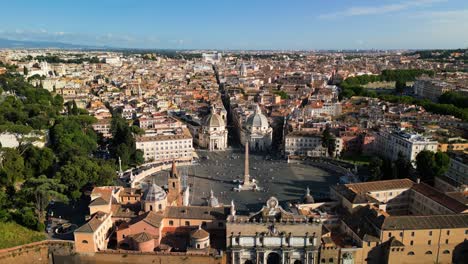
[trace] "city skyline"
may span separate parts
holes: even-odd
[[[231,3],[208,1],[193,3],[140,1],[138,6],[128,1],[101,1],[97,4],[86,1],[71,4],[58,1],[50,1],[43,3],[16,1],[5,6],[3,15],[0,19],[0,38],[16,40],[61,42],[82,45],[116,47],[114,48],[173,49],[295,50],[334,49],[420,49],[443,48],[465,48],[468,44],[468,20],[468,5],[465,1],[446,0],[405,0],[401,1],[362,1],[355,3],[336,1],[331,2],[319,1],[311,3],[304,1],[289,3],[277,1],[258,1],[254,2],[238,1]]]

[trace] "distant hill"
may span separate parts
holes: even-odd
[[[0,48],[17,48],[21,49],[22,48],[48,48],[71,49],[108,49],[111,47],[101,46],[95,46],[81,45],[66,43],[59,42],[37,41],[25,41],[19,40],[1,39],[0,37]]]

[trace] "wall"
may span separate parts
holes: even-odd
[[[68,259],[68,262],[61,262],[64,263],[101,264],[122,263],[152,263],[177,264],[181,263],[200,264],[223,264],[227,262],[225,256],[219,258],[212,256],[204,256],[188,255],[184,253],[172,253],[164,254],[158,253],[157,255],[154,253],[137,253],[125,252],[117,253],[101,252],[93,255],[77,255]]]
[[[49,253],[56,255],[73,255],[73,242],[69,241],[55,240],[45,240],[15,247],[4,249],[0,249],[0,264],[6,263],[37,264],[49,264]]]

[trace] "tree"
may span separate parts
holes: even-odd
[[[334,135],[331,132],[330,126],[327,125],[322,134],[322,147],[328,148],[327,149],[328,154],[330,157],[334,157],[335,152],[336,148],[336,139]]]
[[[125,168],[131,165],[135,165],[139,164],[143,161],[141,152],[137,151],[136,146],[136,142],[134,136],[134,132],[138,133],[142,133],[141,129],[129,126],[126,120],[119,115],[114,115],[111,122],[111,126],[112,138],[109,147],[110,152],[112,157],[116,160],[120,158],[122,162],[122,166]]]
[[[383,164],[383,160],[377,157],[372,157],[369,164],[369,169],[371,176],[371,180],[375,181],[376,180],[380,180],[382,175],[382,173],[381,169]]]
[[[403,154],[404,153],[399,152],[398,155],[398,156],[394,163],[395,171],[395,178],[401,179],[406,178],[408,178],[410,172],[411,166],[411,164]]]
[[[395,83],[395,90],[396,94],[403,94],[404,90],[406,87],[406,82],[402,80],[398,79]]]
[[[16,149],[8,148],[4,148],[0,150],[1,159],[0,166],[0,179],[2,184],[6,186],[14,186],[16,182],[23,180],[24,176],[23,171],[24,173],[24,159]]]
[[[27,150],[24,154],[25,162],[25,174],[29,177],[36,177],[42,175],[42,174],[47,175],[51,175],[52,173],[53,167],[56,162],[56,157],[52,150],[48,147],[40,148],[33,146]]]
[[[24,76],[27,76],[29,72],[27,67],[25,65],[23,68],[23,72]]]
[[[434,158],[434,173],[436,177],[439,177],[443,175],[448,170],[450,163],[450,158],[446,153],[438,151],[438,152],[435,153]]]
[[[32,178],[27,180],[23,185],[20,194],[24,196],[28,201],[33,201],[36,213],[39,217],[39,221],[42,222],[45,220],[45,211],[48,205],[52,200],[57,201],[68,202],[68,197],[62,193],[67,189],[65,185],[60,183],[58,179],[48,178],[44,175],[42,175],[37,178]]]
[[[416,157],[416,168],[419,175],[422,181],[429,183],[433,183],[435,177],[439,177],[443,175],[447,170],[450,163],[450,159],[446,153],[440,152],[435,153],[427,150],[422,150]]]
[[[90,158],[86,156],[75,156],[59,169],[59,170],[54,177],[67,187],[67,193],[71,199],[76,200],[81,196],[81,191],[85,186],[102,185],[109,185],[114,183],[116,172],[113,166],[107,162],[100,160]]]

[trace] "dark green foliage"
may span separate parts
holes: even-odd
[[[115,178],[116,173],[112,165],[101,160],[91,158],[84,156],[77,156],[72,158],[63,165],[56,174],[55,178],[67,187],[67,193],[70,198],[74,200],[80,198],[82,189],[86,186],[103,185],[109,185],[113,183]]]
[[[2,158],[0,166],[0,184],[6,186],[13,186],[16,182],[24,179],[24,159],[20,154],[18,150],[10,148],[3,148],[0,150]]]
[[[329,126],[327,126],[323,132],[322,135],[322,146],[328,149],[327,150],[327,151],[330,157],[333,157],[336,149],[336,139],[334,135],[332,134]]]
[[[93,158],[93,154],[97,147],[97,137],[91,126],[96,120],[83,109],[78,108],[75,102],[70,102],[68,114],[64,116],[60,114],[63,108],[63,99],[60,95],[53,96],[47,91],[39,87],[34,87],[24,80],[23,76],[9,72],[0,76],[0,89],[12,93],[8,97],[3,93],[0,102],[0,132],[10,132],[20,140],[20,145],[17,149],[1,148],[2,158],[0,165],[0,221],[9,221],[13,220],[26,227],[40,230],[44,229],[43,223],[46,207],[52,199],[62,201],[75,200],[81,196],[81,192],[85,186],[113,184],[116,174],[113,162],[109,162],[99,159]],[[31,132],[42,133],[37,130],[49,130],[50,146],[42,148],[38,148],[29,143],[35,140]],[[7,66],[8,71],[14,71],[14,67]]]
[[[382,175],[382,173],[381,169],[383,164],[383,160],[375,156],[371,158],[369,165],[369,169],[371,176],[371,177],[369,180],[373,181],[380,180]]]
[[[132,165],[136,165],[143,162],[143,156],[141,151],[137,151],[136,146],[134,135],[134,131],[138,133],[142,132],[136,129],[128,125],[130,124],[118,114],[113,116],[111,125],[112,139],[110,143],[109,148],[111,155],[116,161],[120,158],[122,162],[122,166],[125,168]]]
[[[446,172],[450,163],[450,158],[446,153],[440,152],[435,153],[427,150],[422,150],[416,157],[416,166],[418,174],[421,180],[428,183],[432,184],[434,182],[434,178],[441,176]]]
[[[457,107],[462,108],[468,108],[468,95],[465,95],[459,92],[455,92],[454,91],[450,92],[447,92],[443,94],[439,97],[439,103],[444,104],[451,104]]]
[[[406,82],[413,81],[418,77],[422,75],[434,76],[435,72],[431,70],[415,69],[398,69],[396,70],[383,70],[381,74],[381,77],[382,81],[398,81],[398,80]]]
[[[23,155],[25,160],[25,174],[27,178],[33,177],[37,177],[41,175],[51,175],[53,172],[53,167],[57,160],[56,156],[51,149],[46,147],[42,148],[38,148],[33,146],[27,149]]]
[[[395,90],[396,94],[401,94],[403,93],[405,88],[406,88],[406,82],[402,80],[397,80],[395,83]]]
[[[91,126],[95,121],[94,117],[82,115],[74,116],[63,117],[57,120],[56,124],[50,129],[50,138],[52,147],[62,161],[71,159],[71,157],[78,155],[83,156],[87,156],[97,149],[97,137]]]
[[[49,63],[73,63],[80,64],[84,62],[95,63],[101,63],[101,61],[96,57],[88,57],[71,59],[67,59],[65,60],[55,55],[47,55],[45,56],[39,55],[34,58],[40,61],[46,61]]]

